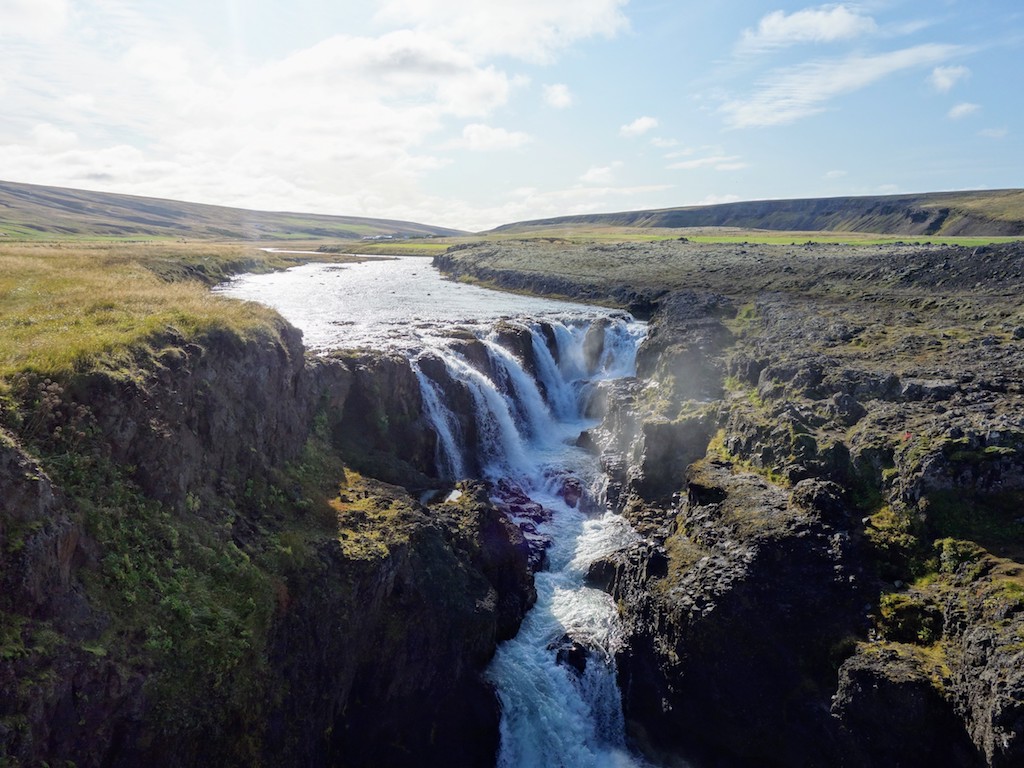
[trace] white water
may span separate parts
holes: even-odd
[[[279,272],[255,275],[241,275],[214,290],[218,293],[271,305],[304,333],[304,345],[313,350],[365,347],[377,348],[413,348],[453,325],[486,329],[502,318],[541,318],[568,314],[593,318],[607,314],[607,310],[586,305],[502,293],[442,279],[426,258],[402,257],[347,264],[307,264]]]
[[[586,389],[593,379],[631,376],[644,327],[621,315],[613,316],[604,329],[604,349],[595,371],[589,371],[582,346],[591,323],[611,313],[595,307],[514,296],[443,281],[427,263],[414,258],[338,267],[309,265],[270,275],[245,276],[220,289],[226,294],[270,304],[304,331],[307,345],[317,349],[359,346],[404,348],[419,379],[426,417],[437,433],[437,470],[441,477],[462,478],[466,473],[465,451],[474,451],[484,478],[494,483],[496,503],[510,502],[497,483],[509,482],[548,512],[541,520],[511,517],[535,535],[548,538],[547,569],[536,574],[537,601],[515,638],[501,644],[487,673],[502,704],[500,767],[624,768],[646,764],[627,749],[613,657],[621,642],[615,605],[609,595],[583,585],[588,566],[597,558],[626,546],[637,535],[622,518],[603,510],[589,515],[569,505],[560,494],[566,477],[576,478],[590,502],[587,508],[602,510],[604,480],[594,457],[572,445],[582,430],[596,426],[582,417]],[[440,358],[448,375],[469,388],[478,443],[468,447],[443,383],[431,379],[422,367],[426,357]],[[498,318],[507,318],[531,334],[537,381],[509,350],[499,345],[491,327]],[[452,347],[451,327],[470,329],[485,347],[489,370],[479,370]],[[567,639],[587,650],[583,673],[558,660],[557,649]],[[554,335],[557,355],[549,350],[540,322]]]

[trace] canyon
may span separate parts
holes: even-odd
[[[0,614],[0,753],[13,764],[73,760],[78,766],[139,764],[406,765],[580,764],[578,753],[501,758],[511,701],[501,698],[500,657],[566,555],[546,528],[557,510],[582,525],[611,513],[613,536],[575,564],[579,586],[607,596],[611,634],[568,636],[548,650],[555,673],[572,682],[603,668],[616,678],[622,710],[604,715],[596,742],[639,765],[1017,765],[1024,759],[1024,580],[1020,502],[1024,495],[1022,247],[705,245],[671,241],[627,244],[511,243],[456,246],[434,261],[446,275],[486,285],[621,307],[647,322],[642,334],[622,334],[630,319],[613,308],[575,317],[527,316],[424,328],[430,340],[330,352],[283,320],[247,336],[227,331],[155,337],[133,373],[101,368],[64,379],[22,374],[5,401],[0,453]],[[532,420],[535,438],[559,422],[571,431],[553,436],[582,462],[536,487],[521,472],[527,450],[508,441]],[[626,336],[634,342],[635,368],[611,353]],[[482,418],[505,408],[516,429]]]

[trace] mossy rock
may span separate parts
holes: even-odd
[[[929,645],[941,638],[944,620],[942,610],[922,594],[910,593],[890,593],[882,596],[879,607],[879,628],[886,639],[891,641]]]

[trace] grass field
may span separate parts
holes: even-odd
[[[454,245],[469,243],[511,244],[521,240],[575,244],[647,243],[685,238],[697,243],[802,245],[806,243],[872,245],[900,242],[941,243],[975,246],[1015,239],[1002,237],[976,238],[882,236],[859,233],[777,232],[731,228],[667,229],[580,225],[568,227],[532,227],[522,231],[385,241],[347,241],[311,238],[275,244],[281,248],[314,252],[296,254],[265,251],[254,244],[168,241],[87,243],[70,241],[0,244],[0,378],[28,369],[48,374],[81,367],[99,359],[111,357],[153,335],[170,330],[186,335],[215,326],[243,330],[266,327],[272,315],[268,310],[211,295],[207,287],[234,273],[284,268],[308,260],[338,261],[361,256],[399,255],[434,256]]]
[[[970,247],[1017,240],[1022,238],[1003,236],[974,237],[882,235],[868,233],[796,232],[780,232],[764,230],[747,230],[728,227],[719,228],[709,227],[672,229],[582,225],[552,227],[541,226],[455,237],[327,244],[319,247],[323,252],[377,255],[403,255],[432,256],[445,251],[451,246],[472,243],[507,243],[522,240],[563,241],[576,244],[601,243],[605,244],[655,242],[685,238],[694,242],[710,244],[801,245],[809,243],[843,245],[879,245],[900,243],[960,245]]]
[[[233,273],[283,268],[316,257],[269,253],[245,244],[58,244],[0,246],[0,379],[25,369],[47,374],[80,369],[102,359],[107,362],[156,335],[171,332],[187,337],[199,331],[228,327],[244,334],[259,328],[273,327],[274,312],[257,305],[214,296],[207,287]],[[338,261],[344,258],[325,254],[323,260]]]

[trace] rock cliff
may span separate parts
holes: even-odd
[[[459,502],[425,507],[404,489],[371,478],[375,476],[420,488],[434,483],[432,441],[424,431],[416,383],[407,363],[373,353],[307,362],[298,333],[284,323],[245,337],[229,332],[155,338],[128,361],[58,379],[26,373],[14,381],[3,407],[0,461],[0,761],[9,766],[72,761],[77,765],[417,765],[444,757],[465,765],[492,765],[497,739],[497,702],[479,675],[500,640],[513,634],[533,595],[526,542],[479,490],[466,486]]]
[[[699,765],[1015,765],[1024,761],[1024,684],[1019,671],[1024,633],[1023,421],[1024,320],[1015,297],[1024,287],[1020,244],[977,249],[903,246],[872,248],[720,246],[662,243],[613,246],[511,244],[453,248],[439,263],[454,274],[506,287],[631,303],[637,295],[650,298],[651,332],[638,358],[639,383],[605,389],[608,416],[586,438],[612,475],[609,497],[643,535],[635,546],[594,565],[590,578],[619,600],[627,637],[619,662],[626,715],[635,741],[658,760],[684,755]]]

